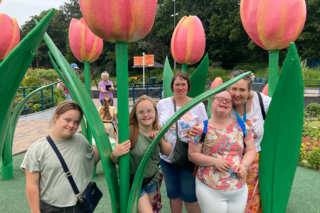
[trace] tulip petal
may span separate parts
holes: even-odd
[[[212,83],[210,89],[211,89],[222,84],[223,82],[221,78],[220,77],[216,77]]]
[[[76,19],[72,19],[69,28],[69,42],[71,50],[76,58],[81,62],[84,62],[86,58],[85,38],[85,27],[80,21]]]
[[[134,3],[135,19],[135,23],[134,30],[129,40],[127,41],[132,42],[134,42],[139,40],[147,35],[151,29],[153,25],[156,13],[157,5],[157,0],[135,0]]]
[[[200,20],[197,16],[192,16],[186,17],[185,15],[179,22],[177,26],[174,31],[171,42],[171,52],[174,59],[181,64],[185,64],[190,65],[198,62],[202,57],[204,53],[205,47],[205,33],[202,24]]]
[[[282,49],[288,47],[290,43],[295,41],[303,29],[306,18],[306,7],[305,0],[242,0],[240,6],[240,13],[242,22],[245,29],[249,36],[256,44],[265,49],[271,50]]]
[[[20,41],[20,31],[19,26],[15,18],[10,18],[8,15],[4,14],[0,14],[0,29],[3,29],[0,34],[0,60],[4,60],[7,55],[11,52],[14,47],[18,45]]]
[[[85,22],[86,21],[82,18],[81,17],[80,21],[83,25],[85,29],[85,61],[93,62],[100,56],[103,46],[103,40],[92,33],[92,32],[89,28]]]
[[[263,94],[267,96],[268,96],[268,84],[266,84],[262,91]]]
[[[88,26],[93,33],[98,36],[104,40],[113,42],[116,41],[124,41],[128,40],[131,36],[134,30],[135,19],[134,6],[134,0],[107,0],[109,1],[101,0],[81,0],[79,1],[82,14]]]

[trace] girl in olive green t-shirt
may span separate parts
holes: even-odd
[[[129,152],[130,150],[130,174],[133,178],[143,157],[161,127],[159,125],[157,110],[155,102],[147,96],[143,95],[134,104],[131,112],[129,121],[130,125],[130,140],[127,141],[120,144],[117,142],[111,156],[111,160],[115,163],[118,163],[119,157]],[[142,212],[153,213],[150,203],[154,197],[157,190],[157,185],[159,177],[159,165],[160,161],[159,154],[169,155],[171,152],[172,146],[168,143],[161,139],[153,153],[148,165],[144,178],[144,183],[140,193],[138,205],[138,212]]]

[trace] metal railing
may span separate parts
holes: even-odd
[[[53,86],[51,86],[51,91],[44,91],[44,89],[41,89],[39,93],[35,93],[34,95],[40,95],[40,99],[39,99],[28,101],[24,107],[23,112],[24,110],[24,115],[27,115],[27,110],[31,110],[36,108],[40,108],[41,106],[41,111],[44,111],[45,107],[50,105],[50,106],[54,107],[54,101]],[[19,90],[21,91],[22,89],[22,95],[16,95],[16,97],[22,97],[24,98],[35,89],[40,88],[40,86],[35,86],[31,87],[19,87],[18,92]],[[28,109],[26,105],[29,103],[34,103],[37,102],[42,104],[39,106],[29,108]],[[49,103],[44,104],[44,101],[50,99],[51,99],[51,102]],[[29,89],[33,89],[32,91],[28,92],[25,91]],[[44,94],[47,94],[50,93],[52,94],[48,96]],[[18,105],[19,103],[15,102],[14,105]],[[46,96],[48,97],[45,97]]]
[[[129,87],[129,97],[132,97],[131,99],[129,98],[129,104],[131,100],[134,104],[136,102],[134,101],[140,97],[140,96],[145,95],[146,95],[152,98],[159,98],[161,101],[162,97],[163,85],[145,85],[145,87],[141,86],[135,86]],[[155,102],[158,102],[158,100],[155,100]],[[134,106],[132,105],[128,106],[130,107]]]
[[[312,80],[304,80],[304,94],[318,96],[320,95],[320,80],[310,79]],[[310,83],[313,82],[315,83]]]

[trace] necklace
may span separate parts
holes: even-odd
[[[246,102],[244,107],[243,122],[246,123],[246,106],[247,102]],[[240,116],[237,112],[234,106],[233,107],[233,108],[237,117],[237,119],[238,119],[242,120]]]

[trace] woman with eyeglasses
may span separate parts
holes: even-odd
[[[233,105],[233,109],[230,114],[231,117],[237,119],[242,119],[247,125],[251,127],[254,135],[254,142],[256,149],[257,154],[254,161],[248,168],[246,181],[248,186],[248,197],[247,204],[245,212],[250,213],[261,212],[262,210],[261,202],[260,198],[259,181],[259,153],[261,150],[260,144],[262,140],[264,132],[264,122],[263,109],[266,115],[271,101],[271,98],[261,93],[256,92],[252,90],[252,76],[248,75],[243,78],[229,87],[228,90],[232,97]],[[239,70],[232,73],[231,79],[247,71],[243,70]],[[261,98],[261,102],[259,99],[259,94]]]
[[[201,208],[201,212],[206,213],[216,212],[223,213],[240,213],[244,212],[247,200],[248,190],[245,180],[247,175],[246,168],[253,162],[256,153],[254,143],[252,131],[249,126],[229,116],[232,109],[232,99],[229,92],[225,91],[215,95],[211,103],[212,108],[212,116],[206,123],[201,123],[198,127],[198,135],[192,136],[189,145],[189,159],[197,165],[199,165],[196,178],[196,194]]]
[[[195,192],[195,177],[192,176],[193,171],[187,169],[172,165],[171,164],[175,154],[175,149],[177,138],[183,143],[189,143],[189,134],[190,128],[196,123],[202,122],[208,119],[203,102],[194,107],[181,117],[177,122],[178,126],[176,126],[176,123],[167,131],[166,136],[169,142],[173,146],[171,153],[167,154],[160,154],[160,163],[164,178],[168,197],[170,200],[171,213],[182,213],[183,202],[188,213],[200,212],[200,209]],[[159,121],[161,126],[165,125],[168,120],[174,115],[175,111],[177,111],[191,100],[186,94],[191,91],[191,86],[190,81],[186,73],[179,71],[173,77],[171,84],[171,89],[174,94],[174,96],[161,100],[157,105],[159,116]],[[185,154],[187,155],[187,150]]]
[[[111,160],[115,163],[119,163],[119,158],[130,151],[130,175],[131,185],[140,163],[150,145],[160,129],[157,110],[155,102],[147,96],[143,95],[133,105],[129,120],[130,126],[130,140],[129,140],[119,145],[117,141],[111,156]],[[152,213],[151,201],[152,201],[157,191],[159,178],[159,153],[165,155],[169,155],[172,147],[170,143],[168,143],[162,138],[155,149],[147,167],[139,197],[138,208],[138,213]]]

